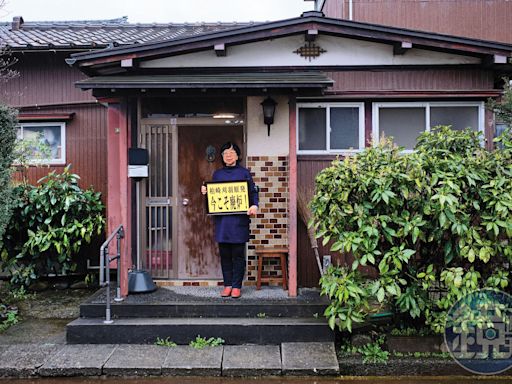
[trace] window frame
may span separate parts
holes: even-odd
[[[365,107],[364,102],[321,102],[317,103],[313,102],[302,102],[296,104],[296,132],[297,154],[302,155],[318,155],[347,154],[356,153],[363,150],[365,146]],[[358,129],[359,137],[359,148],[355,149],[331,149],[330,136],[331,132],[330,121],[330,108],[341,108],[358,108],[359,112],[359,125]],[[326,108],[326,124],[325,128],[326,140],[326,150],[300,150],[299,133],[300,129],[299,124],[299,108],[309,108],[313,109],[318,108]]]
[[[380,137],[379,114],[380,108],[414,108],[425,107],[425,131],[429,133],[431,129],[430,124],[430,109],[433,107],[478,107],[478,127],[477,131],[485,134],[485,103],[482,101],[453,102],[449,101],[421,101],[419,102],[380,102],[372,103],[372,119],[373,123],[372,130],[372,138],[377,138],[377,141],[373,140],[373,147],[377,146]],[[413,149],[406,149],[401,152],[410,153],[414,151]],[[482,140],[482,146],[484,143],[485,139],[483,135]]]
[[[18,137],[18,140],[23,140],[24,136],[24,129],[28,127],[44,127],[51,126],[60,127],[61,151],[61,157],[58,159],[51,159],[47,161],[43,160],[32,159],[29,161],[29,165],[66,165],[66,122],[59,122],[50,121],[46,122],[19,122],[17,125],[20,133],[20,137]]]

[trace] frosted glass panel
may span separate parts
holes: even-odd
[[[326,108],[299,108],[299,150],[326,150]]]
[[[331,129],[330,136],[330,145],[331,149],[359,149],[359,108],[355,107],[349,108],[330,108],[330,125]]]
[[[478,107],[459,106],[449,107],[432,107],[430,113],[430,124],[432,128],[439,125],[451,125],[453,130],[462,130],[469,127],[474,130],[478,130]]]
[[[414,149],[417,138],[425,129],[425,107],[417,107],[413,108],[379,108],[379,128],[380,136],[393,137],[393,141],[398,145],[410,150]]]

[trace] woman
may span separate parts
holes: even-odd
[[[240,148],[235,143],[227,142],[220,149],[222,160],[224,167],[215,171],[213,175],[213,181],[234,181],[247,180],[249,185],[249,208],[246,214],[219,215],[214,216],[215,228],[215,239],[218,243],[222,269],[224,286],[221,296],[226,297],[239,298],[241,295],[241,288],[246,266],[245,253],[246,244],[249,240],[249,225],[250,221],[249,216],[256,215],[258,208],[258,193],[250,173],[247,169],[239,165],[241,154]],[[201,192],[204,196],[207,191],[206,186],[201,186]]]

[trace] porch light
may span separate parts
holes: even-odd
[[[268,136],[270,136],[270,125],[274,123],[275,107],[276,109],[277,102],[268,96],[261,104],[263,109],[264,124],[266,124],[268,128]]]

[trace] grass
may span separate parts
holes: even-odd
[[[17,310],[12,309],[8,309],[5,313],[5,318],[0,324],[0,333],[4,333],[7,329],[13,325],[17,324],[19,320],[18,318],[18,314]],[[0,305],[1,308],[5,305]]]
[[[174,342],[168,337],[166,339],[162,339],[158,337],[157,338],[157,342],[156,340],[155,345],[159,346],[170,347],[175,347],[178,345]]]
[[[198,349],[203,349],[206,347],[212,347],[221,346],[225,341],[219,337],[215,338],[211,337],[207,339],[198,335],[195,340],[192,340],[189,345],[193,348]]]

